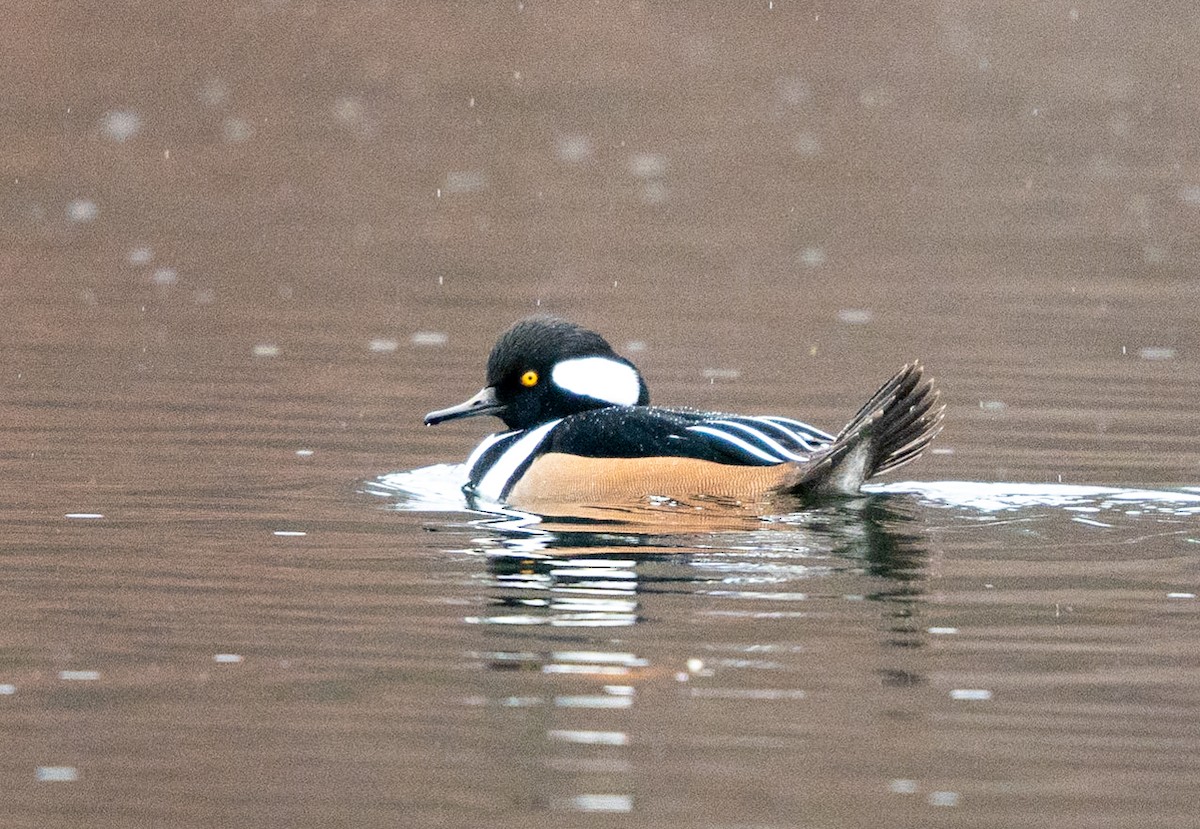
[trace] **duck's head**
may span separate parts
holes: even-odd
[[[487,366],[487,385],[478,393],[461,404],[429,413],[425,418],[426,425],[477,415],[496,415],[511,429],[523,429],[557,418],[592,409],[615,405],[647,405],[649,398],[647,385],[634,365],[615,353],[607,341],[599,334],[562,319],[545,316],[535,316],[517,322],[502,335],[492,349]]]

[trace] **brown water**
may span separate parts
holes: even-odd
[[[746,4],[140,3],[9,7],[0,96],[0,298],[3,302],[0,473],[0,824],[6,827],[751,826],[1195,827],[1200,806],[1200,415],[1200,278],[1200,47],[1191,4],[832,4]],[[852,505],[758,519],[551,524],[465,512],[453,468],[488,427],[475,421],[424,429],[420,416],[477,390],[490,342],[511,320],[540,307],[597,327],[644,368],[656,402],[795,416],[835,429],[903,361],[920,356],[940,380],[950,412],[936,452],[904,471],[901,480]]]

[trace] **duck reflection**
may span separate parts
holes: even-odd
[[[493,582],[492,609],[486,616],[471,618],[467,621],[492,624],[545,624],[564,627],[614,627],[632,625],[637,621],[637,561],[629,558],[610,558],[598,555],[585,558],[535,558],[528,555],[497,554],[489,557],[489,569]]]
[[[781,717],[797,716],[822,665],[814,664],[809,645],[816,635],[840,641],[839,624],[861,629],[867,608],[874,608],[883,651],[827,654],[834,674],[853,664],[856,678],[889,688],[921,684],[921,673],[910,658],[922,635],[919,621],[927,554],[913,505],[902,498],[873,498],[765,517],[692,510],[658,526],[611,511],[604,520],[552,519],[506,511],[478,521],[477,551],[486,555],[486,604],[464,620],[484,633],[474,657],[484,670],[479,704],[510,713],[502,727],[515,728],[527,751],[526,792],[542,807],[577,812],[627,812],[635,808],[635,747],[648,737],[635,724],[712,709],[727,728],[737,728],[740,707],[778,706]],[[732,734],[739,751],[758,739],[750,734]]]
[[[889,631],[906,636],[894,643],[908,648],[919,629],[914,623],[922,597],[927,552],[925,539],[916,526],[913,505],[901,499],[872,497],[811,510],[747,520],[745,516],[697,516],[690,527],[677,520],[658,531],[613,516],[610,520],[546,521],[537,516],[508,511],[474,522],[489,535],[479,540],[479,551],[485,553],[492,587],[489,611],[466,621],[483,624],[576,627],[621,627],[641,622],[639,595],[709,587],[715,573],[725,585],[754,584],[749,593],[779,593],[777,587],[834,573],[861,572],[874,588],[860,597],[887,606],[886,616],[896,621]]]

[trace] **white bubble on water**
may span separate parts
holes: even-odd
[[[827,256],[821,247],[814,246],[810,246],[801,251],[799,258],[801,263],[810,268],[816,268],[822,266],[827,260]]]
[[[556,154],[561,161],[570,164],[577,164],[591,159],[595,152],[594,142],[589,136],[581,134],[559,136],[555,143]]]
[[[972,689],[965,688],[951,690],[950,695],[951,699],[955,700],[974,701],[987,701],[992,699],[992,691],[985,689]]]
[[[99,680],[101,675],[99,671],[93,670],[63,670],[58,673],[58,678],[63,681],[95,681]]]
[[[660,181],[647,181],[642,186],[640,192],[640,198],[643,203],[649,205],[660,205],[666,203],[669,199],[669,192],[666,186]]]
[[[629,159],[628,168],[631,174],[638,178],[649,179],[663,176],[667,169],[667,160],[664,155],[648,152],[636,154]]]
[[[153,258],[153,252],[151,248],[142,246],[131,249],[128,255],[128,260],[131,265],[143,265],[149,263]]]
[[[245,119],[237,117],[227,117],[222,124],[222,137],[225,142],[231,144],[243,143],[253,137],[255,131],[253,125]]]
[[[808,157],[814,157],[820,154],[822,150],[822,146],[818,137],[809,133],[802,133],[797,135],[793,142],[794,149],[801,155]]]
[[[412,334],[410,338],[410,342],[415,345],[424,346],[444,346],[448,341],[448,336],[445,332],[429,331],[419,331]]]
[[[805,80],[799,77],[778,78],[775,83],[778,99],[783,105],[796,106],[804,103],[812,97],[811,85]]]
[[[362,123],[366,117],[366,107],[363,101],[355,96],[340,96],[334,102],[332,109],[333,116],[342,126],[353,127]]]
[[[72,222],[81,224],[92,221],[98,213],[98,208],[95,202],[89,199],[83,198],[79,198],[68,203],[65,210],[67,219]]]
[[[573,796],[562,801],[555,801],[553,805],[573,811],[589,813],[620,813],[631,812],[633,808],[633,796],[626,794],[605,794],[590,793]]]
[[[75,782],[78,778],[78,771],[76,767],[70,766],[38,766],[35,773],[37,782]]]
[[[838,311],[838,317],[839,321],[845,324],[856,325],[861,325],[868,324],[873,318],[873,314],[870,310],[864,309],[843,309]]]
[[[101,132],[106,138],[119,143],[124,142],[135,135],[141,129],[141,117],[135,112],[124,110],[107,111],[101,118]]]
[[[465,194],[480,191],[486,188],[487,184],[486,176],[482,171],[474,170],[463,170],[461,171],[452,171],[446,174],[442,189],[446,192],[452,194]]]
[[[224,80],[217,78],[211,78],[197,91],[197,98],[203,103],[211,107],[219,106],[227,101],[229,94],[229,86]]]

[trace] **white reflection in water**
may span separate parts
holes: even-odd
[[[910,482],[864,486],[864,491],[874,494],[912,494],[920,497],[932,506],[955,507],[988,512],[1007,511],[1036,506],[1072,508],[1092,508],[1097,512],[1118,509],[1123,513],[1134,503],[1144,511],[1183,516],[1200,514],[1200,493],[1193,487],[1185,487],[1178,490],[1158,490],[1059,484],[996,483],[962,481]]]
[[[63,681],[95,681],[99,680],[101,675],[99,671],[93,670],[63,670],[58,673],[58,678]]]
[[[489,558],[495,585],[503,590],[494,603],[517,610],[470,617],[465,621],[474,624],[537,625],[580,627],[608,627],[633,625],[637,620],[637,575],[631,560],[591,558],[581,559],[557,559],[496,555]],[[562,662],[578,661],[566,657]]]
[[[589,651],[555,651],[552,656],[556,661],[581,663],[609,663],[622,665],[628,667],[641,667],[647,664],[646,660],[629,653],[620,653]]]
[[[809,598],[807,593],[777,592],[740,591],[730,590],[712,590],[705,591],[707,595],[725,598],[750,599],[777,601],[803,601]]]
[[[556,696],[554,702],[555,707],[563,708],[610,709],[622,709],[632,707],[633,697],[628,697],[605,695],[575,695],[573,696]]]
[[[796,689],[727,688],[714,688],[692,687],[691,696],[697,698],[739,700],[768,701],[791,700],[804,699],[806,695],[804,690]]]
[[[368,349],[373,352],[378,353],[389,353],[397,351],[399,347],[399,342],[393,338],[382,337],[373,339],[368,343]]]
[[[444,346],[448,341],[449,337],[445,332],[433,331],[417,331],[411,335],[410,342],[415,345],[422,346]]]
[[[992,700],[992,691],[985,689],[964,689],[952,689],[950,695],[951,699],[957,700],[980,701]]]
[[[632,810],[633,800],[632,795],[620,794],[582,794],[561,802],[563,808],[583,812],[628,812]]]
[[[40,782],[72,782],[77,780],[79,776],[77,768],[72,766],[41,766],[36,769],[36,780]]]
[[[552,740],[585,745],[625,746],[629,744],[629,739],[627,733],[620,731],[568,730],[556,730],[547,731],[547,737]]]
[[[582,674],[591,675],[624,676],[628,675],[629,670],[621,666],[603,665],[577,665],[549,664],[542,667],[542,672],[548,674]]]

